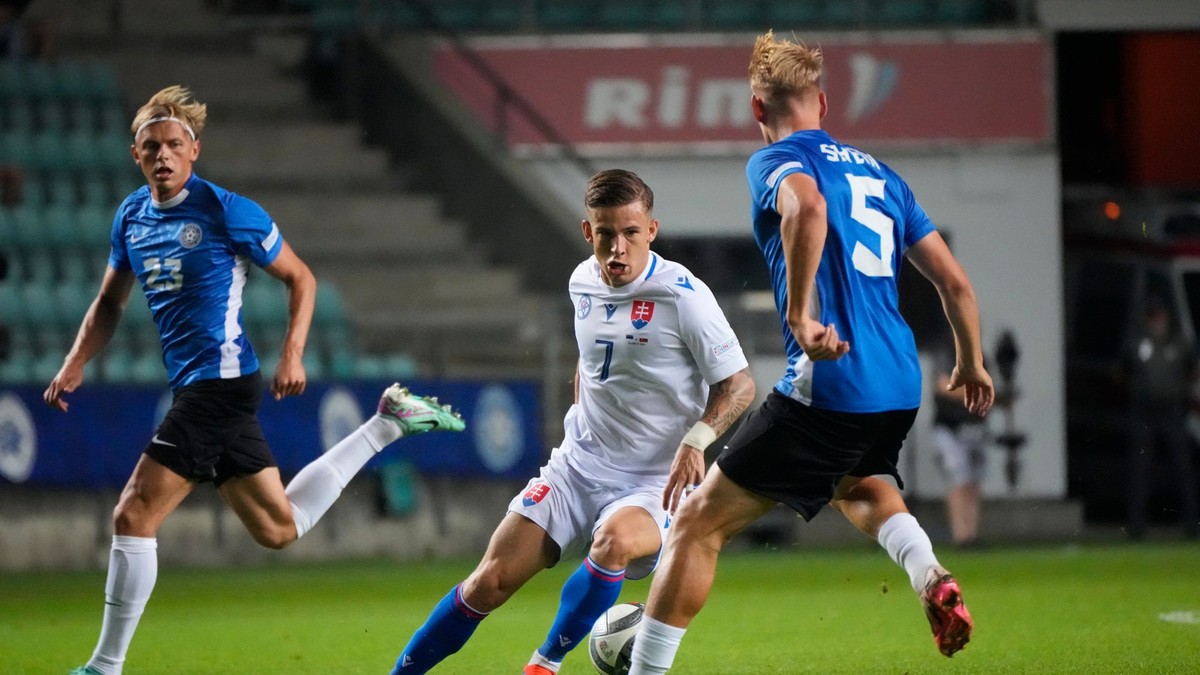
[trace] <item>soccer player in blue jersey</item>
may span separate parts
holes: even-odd
[[[767,146],[752,155],[747,167],[754,234],[770,269],[789,365],[765,402],[745,419],[701,487],[681,508],[663,564],[651,587],[646,616],[634,646],[631,675],[667,672],[687,626],[703,606],[713,583],[718,553],[727,540],[781,502],[811,520],[827,502],[882,545],[907,574],[924,607],[940,652],[950,657],[968,641],[973,626],[955,579],[938,563],[927,535],[907,510],[898,488],[879,476],[887,473],[898,481],[897,456],[921,400],[921,376],[913,336],[898,311],[896,274],[906,255],[937,289],[954,334],[957,358],[949,387],[963,392],[965,407],[974,414],[985,415],[993,404],[993,385],[983,365],[977,304],[970,282],[902,178],[870,155],[833,139],[819,127],[828,105],[819,85],[822,52],[790,41],[778,42],[770,32],[757,38],[750,63],[751,105]]]
[[[652,216],[653,192],[637,175],[614,168],[597,173],[588,182],[582,231],[595,253],[577,267],[569,282],[579,354],[575,402],[564,419],[565,438],[541,471],[511,502],[478,567],[443,597],[397,658],[393,675],[423,674],[464,646],[482,620],[542,569],[554,566],[572,540],[590,541],[587,556],[563,585],[559,608],[544,642],[532,653],[524,675],[551,675],[558,671],[566,654],[585,639],[596,619],[616,601],[624,580],[645,578],[655,567],[673,512],[685,492],[704,477],[704,449],[731,425],[754,399],[754,385],[741,347],[711,291],[687,269],[650,251],[659,223]]]
[[[269,387],[276,399],[302,393],[307,382],[302,357],[313,310],[316,282],[305,263],[295,254],[265,211],[257,204],[194,175],[207,108],[182,87],[169,87],[155,94],[134,116],[132,155],[149,183],[129,196],[118,209],[112,225],[109,266],[62,367],[45,392],[45,403],[66,412],[66,395],[81,386],[85,364],[107,344],[119,322],[135,281],[140,282],[158,329],[174,402],[147,446],[126,485],[113,514],[114,534],[107,577],[104,617],[98,644],[89,662],[71,672],[83,675],[112,675],[121,673],[129,645],[157,576],[156,531],[197,484],[210,481],[259,544],[280,550],[305,534],[331,506],[350,479],[378,452],[399,437],[434,430],[463,430],[464,422],[447,406],[413,395],[397,384],[384,391],[376,415],[296,475],[286,489],[256,417],[263,386],[258,360],[241,327],[242,291],[251,262],[288,286],[289,321],[281,358]]]

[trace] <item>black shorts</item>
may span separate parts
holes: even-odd
[[[257,419],[257,412],[264,386],[259,372],[237,378],[206,380],[187,385],[175,391],[172,406],[143,452],[176,473],[194,482],[213,482],[218,486],[231,478],[252,475],[276,464]]]
[[[738,485],[752,492],[785,504],[810,520],[829,502],[839,481],[846,476],[891,475],[903,487],[897,468],[899,449],[915,419],[917,409],[869,413],[846,413],[813,408],[772,391],[761,406],[750,413],[717,459],[721,471]]]

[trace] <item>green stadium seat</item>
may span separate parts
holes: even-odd
[[[869,17],[860,10],[859,0],[825,0],[823,16],[825,23],[832,26],[845,27],[854,26],[866,21]]]
[[[49,287],[56,283],[58,279],[56,257],[50,248],[32,248],[24,249],[21,255],[23,269],[21,279],[26,283],[42,285]]]
[[[28,165],[37,170],[53,171],[65,167],[71,167],[71,161],[67,154],[68,149],[64,135],[51,131],[42,131],[33,138],[33,149],[34,155]]]
[[[317,289],[314,311],[313,323],[321,327],[343,324],[347,321],[341,295],[336,285],[330,282],[319,282]]]
[[[48,238],[45,234],[41,207],[30,203],[23,203],[10,211],[14,243],[18,246],[28,248],[40,247],[48,244]]]
[[[116,204],[105,205],[86,203],[76,211],[76,222],[80,245],[97,251],[103,250],[106,256],[111,247],[110,239]]]
[[[243,292],[243,308],[242,313],[245,320],[256,325],[285,325],[288,319],[287,300],[284,286],[273,278],[261,280],[252,279],[246,286]]]
[[[60,317],[60,325],[68,327],[79,325],[89,308],[94,298],[94,293],[92,289],[86,287],[81,283],[73,283],[64,281],[54,288],[54,296]]]
[[[104,104],[119,102],[121,97],[116,75],[112,68],[102,61],[92,61],[84,66],[87,72],[87,81],[88,87],[86,93],[93,102]]]
[[[49,202],[46,182],[42,177],[40,173],[31,172],[27,172],[23,175],[21,196],[20,203],[35,206],[41,206]]]
[[[11,279],[0,284],[0,316],[4,317],[5,323],[11,326],[25,326],[24,298],[20,291],[20,286]]]
[[[536,8],[536,19],[539,26],[543,28],[583,28],[595,23],[595,2],[587,0],[538,0]]]
[[[679,29],[683,27],[687,20],[687,8],[681,3],[664,0],[608,0],[600,3],[597,15],[597,21],[600,26],[608,28],[643,29],[650,27],[662,28],[666,27]]]
[[[788,34],[792,29],[801,30],[806,29],[814,25],[819,25],[827,20],[825,8],[821,2],[815,2],[799,0],[784,0],[773,2],[767,2],[765,14],[766,23],[771,26],[780,34]]]
[[[77,222],[78,214],[72,203],[57,203],[49,205],[42,210],[42,222],[46,239],[53,246],[66,248],[77,244],[81,238]]]
[[[332,379],[339,380],[348,380],[353,379],[357,376],[356,365],[356,358],[352,349],[346,348],[338,348],[330,351],[329,364],[329,373]]]
[[[134,358],[133,354],[127,347],[110,344],[103,353],[101,359],[101,370],[104,380],[109,383],[122,384],[131,382]]]
[[[114,210],[118,203],[115,197],[111,192],[110,182],[99,172],[85,172],[80,177],[80,204],[84,206],[94,206]]]
[[[0,384],[20,385],[34,383],[34,378],[32,366],[36,357],[34,352],[27,348],[19,348],[14,345],[7,360],[0,360]]]
[[[953,25],[986,23],[989,17],[988,0],[936,0],[934,14],[936,20],[941,23]]]
[[[128,114],[122,105],[114,100],[104,103],[93,103],[93,110],[95,117],[95,131],[100,132],[112,132],[125,134],[128,139],[131,130],[130,125],[132,121],[132,115]]]
[[[77,130],[66,135],[63,141],[67,158],[64,164],[73,169],[83,172],[100,171],[109,165],[110,161],[103,153],[112,151],[111,146],[103,145],[96,139],[106,137],[106,135],[97,136],[89,129]]]
[[[7,105],[11,102],[25,97],[24,80],[19,63],[14,60],[0,60],[0,101]]]
[[[328,379],[328,372],[325,364],[316,350],[307,350],[302,360],[307,379],[311,381],[323,380]]]
[[[22,90],[26,95],[39,100],[52,99],[58,97],[57,77],[53,66],[47,61],[26,61],[21,64]]]
[[[73,103],[78,102],[87,103],[91,95],[91,86],[90,79],[93,69],[84,63],[73,61],[61,61],[57,64],[56,73],[56,86],[60,97]]]
[[[37,353],[44,353],[57,354],[61,360],[72,345],[76,334],[78,325],[75,329],[68,329],[55,325],[41,325],[31,329],[32,343]]]
[[[763,16],[762,3],[755,0],[745,0],[741,2],[730,2],[726,0],[710,0],[703,5],[704,21],[716,28],[739,28],[752,27],[757,28],[763,23]]]
[[[933,17],[932,6],[930,0],[880,0],[872,13],[872,22],[885,26],[898,25],[910,25],[931,23]]]
[[[0,203],[0,249],[14,248],[16,244],[15,226],[13,222],[13,217],[8,207]],[[9,259],[10,265],[15,264],[15,260]]]
[[[129,367],[129,381],[133,383],[144,384],[164,383],[167,379],[167,374],[160,352],[145,350],[135,356]]]
[[[0,136],[0,165],[14,165],[31,169],[36,168],[36,156],[33,140],[34,136],[24,131],[9,131]]]
[[[68,115],[61,102],[57,100],[43,100],[38,105],[37,114],[39,131],[43,133],[50,132],[61,134],[68,126]]]
[[[105,263],[88,248],[74,247],[59,252],[58,259],[59,276],[65,282],[74,283],[93,290],[97,289],[103,274]]]
[[[0,130],[7,132],[15,132],[25,134],[32,134],[36,128],[36,116],[33,106],[30,101],[23,99],[15,99],[4,103],[0,108]]]
[[[416,377],[419,373],[419,369],[417,363],[410,355],[401,353],[393,353],[385,356],[384,361],[384,365],[389,374],[390,378],[402,380]]]
[[[358,354],[355,360],[354,373],[355,379],[374,380],[391,380],[392,378],[388,371],[386,360],[379,356],[367,354]]]
[[[20,286],[20,292],[24,309],[24,318],[27,324],[35,329],[42,326],[58,326],[60,318],[52,287],[45,283],[34,283],[30,282]]]

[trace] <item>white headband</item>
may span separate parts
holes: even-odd
[[[189,134],[194,142],[196,139],[196,135],[191,127],[187,123],[180,119],[172,116],[160,116],[149,119],[141,124],[134,133],[135,137],[145,128],[150,125],[161,122],[170,121],[179,123]]]

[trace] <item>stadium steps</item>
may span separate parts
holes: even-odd
[[[539,377],[545,358],[540,349],[546,338],[526,325],[541,323],[545,298],[524,294],[516,267],[488,257],[460,223],[443,215],[440,200],[404,190],[410,177],[421,172],[418,159],[395,166],[383,151],[364,146],[358,126],[328,120],[308,98],[304,84],[297,76],[304,53],[302,37],[275,34],[263,37],[222,29],[224,18],[207,11],[205,2],[170,3],[174,25],[189,25],[188,36],[154,35],[154,26],[126,20],[124,34],[114,35],[98,30],[71,33],[63,48],[75,57],[107,61],[119,74],[127,102],[135,107],[164,85],[187,84],[209,107],[209,125],[202,137],[202,154],[196,168],[199,174],[261,203],[276,220],[290,242],[320,278],[335,283],[341,291],[361,349],[407,351],[433,376]],[[142,11],[153,16],[159,4],[143,0],[130,0],[122,10],[126,18]],[[68,7],[71,0],[51,0]]]

